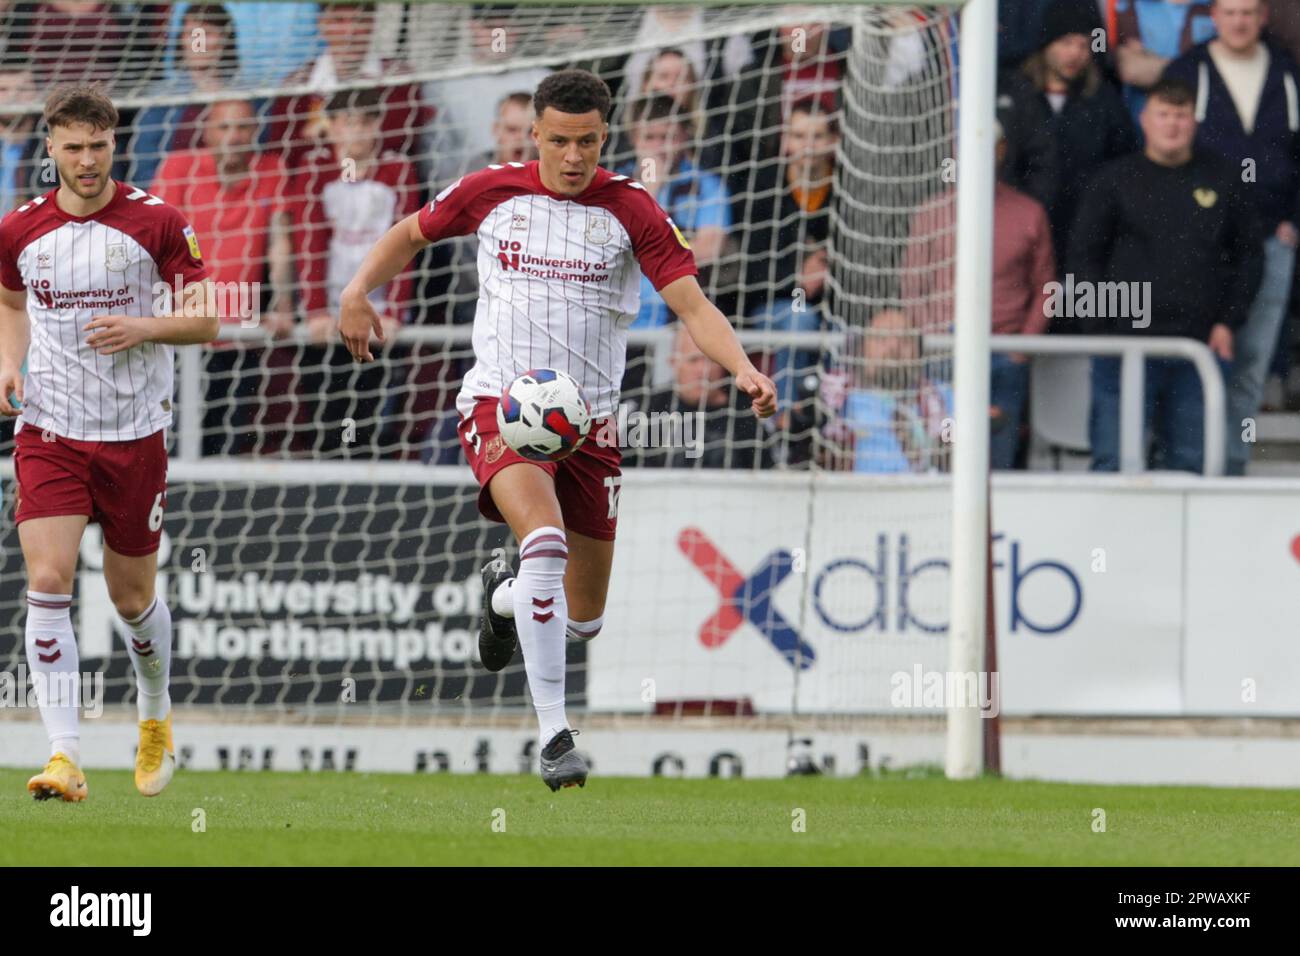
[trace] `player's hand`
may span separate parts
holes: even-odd
[[[386,342],[386,337],[381,318],[371,302],[363,295],[350,294],[345,290],[341,303],[339,331],[345,345],[356,361],[361,362],[371,361],[373,357],[370,350],[370,335],[374,335],[380,343]]]
[[[736,386],[751,397],[754,410],[758,417],[765,418],[772,416],[776,410],[776,393],[774,384],[771,379],[757,371],[751,364],[736,373]]]
[[[10,393],[13,393],[13,398],[18,403],[22,403],[24,396],[24,383],[21,371],[16,368],[0,369],[0,414],[9,417],[14,417],[20,414],[21,408],[10,401]]]
[[[332,340],[336,326],[333,316],[327,312],[318,312],[308,316],[306,320],[306,327],[309,340],[316,344],[327,344]]]
[[[88,335],[85,343],[102,355],[111,355],[150,341],[153,330],[148,318],[121,315],[97,316],[84,327]]]

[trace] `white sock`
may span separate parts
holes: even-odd
[[[603,615],[587,622],[581,622],[573,620],[568,620],[567,631],[567,639],[572,642],[589,642],[599,634],[603,623]]]
[[[570,619],[567,623],[566,636],[569,642],[589,642],[599,634],[603,625],[603,615],[590,621],[581,622]],[[491,605],[493,611],[501,617],[514,618],[513,589],[516,580],[512,578],[500,584],[492,594]]]
[[[558,733],[568,728],[565,712],[565,632],[567,621],[567,605],[563,586],[567,559],[567,545],[564,530],[553,527],[542,527],[527,535],[520,545],[519,571],[511,591],[514,602],[515,620],[529,685],[539,722],[540,743],[543,747]]]
[[[156,596],[149,609],[132,621],[120,618],[129,632],[128,649],[137,677],[137,707],[139,720],[164,720],[170,712],[169,680],[172,645],[172,621],[168,605]]]
[[[61,752],[75,763],[80,764],[79,735],[80,682],[78,650],[73,631],[70,612],[72,598],[71,594],[50,594],[28,590],[27,594],[28,608],[25,629],[25,641],[28,667],[38,688],[37,700],[50,743],[50,755]]]
[[[513,590],[516,578],[511,578],[499,585],[493,592],[491,600],[491,608],[497,614],[504,617],[511,618],[515,616],[513,601]]]

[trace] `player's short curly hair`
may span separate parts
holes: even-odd
[[[597,110],[602,120],[607,120],[611,109],[612,96],[609,87],[599,76],[586,70],[570,69],[555,72],[543,79],[534,94],[533,101],[535,115],[540,118],[548,106],[569,114],[581,114]]]
[[[55,88],[46,99],[43,116],[46,126],[50,129],[84,123],[96,130],[115,130],[119,121],[119,114],[111,100],[98,84],[68,84]]]

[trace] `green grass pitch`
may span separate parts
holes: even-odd
[[[989,779],[958,783],[934,777],[797,778],[773,780],[690,780],[593,777],[587,787],[551,794],[536,777],[336,773],[180,772],[164,795],[149,800],[136,794],[128,771],[89,772],[90,799],[81,804],[33,801],[24,791],[28,771],[5,769],[0,772],[0,865],[470,865],[657,864],[1300,865],[1300,792],[1272,790],[1071,785]],[[1105,832],[1093,832],[1096,808],[1105,811]],[[195,809],[203,809],[206,832],[194,832]],[[795,830],[802,809],[804,832]]]

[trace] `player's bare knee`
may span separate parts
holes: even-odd
[[[516,502],[511,505],[509,513],[502,509],[517,540],[522,543],[529,535],[542,528],[552,528],[564,532],[563,518],[558,503],[552,495],[537,495],[535,500]]]
[[[134,584],[126,585],[119,584],[116,588],[110,585],[109,590],[110,598],[119,615],[124,619],[130,621],[135,619],[148,610],[154,599],[154,590],[152,586],[146,587]]]
[[[568,626],[566,630],[569,641],[589,642],[599,635],[602,626],[605,603],[605,593],[601,590],[590,587],[575,586],[574,582],[570,582],[566,588],[566,601],[568,608]]]
[[[590,621],[603,616],[605,605],[603,594],[585,594],[580,588],[566,587],[566,599],[571,620]]]
[[[51,567],[36,566],[29,569],[28,580],[28,589],[42,594],[71,594],[73,590],[73,572]]]

